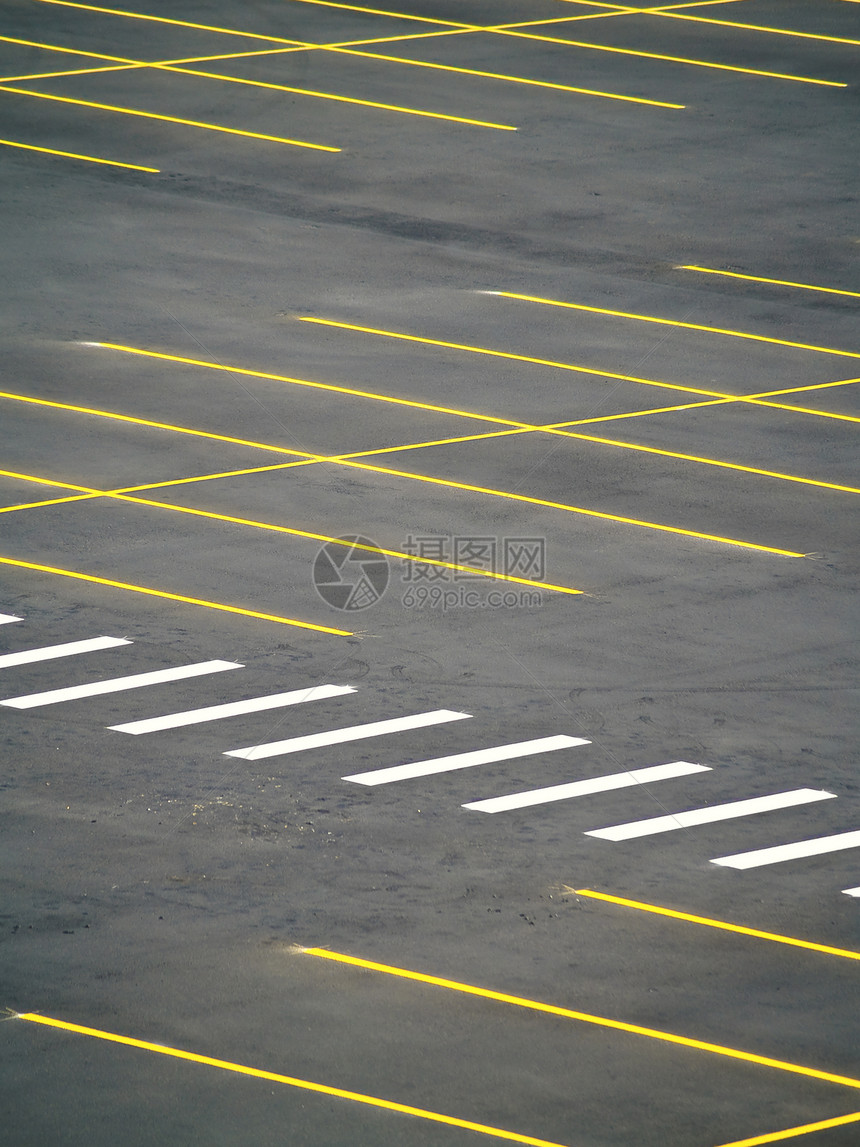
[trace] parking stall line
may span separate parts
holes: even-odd
[[[311,456],[316,461],[323,461],[385,476],[402,478],[430,485],[514,501],[583,516],[690,538],[743,548],[784,557],[804,557],[804,553],[660,523],[605,512],[525,495],[387,467],[383,467],[335,456]],[[183,513],[198,517],[319,540],[340,542],[340,540],[284,526],[196,508],[90,489],[88,493],[177,513]],[[468,570],[493,579],[578,595],[581,590],[483,570]],[[59,485],[54,481],[6,472],[10,476],[47,485]],[[400,552],[374,547],[372,552],[383,553],[387,556],[405,557]],[[435,564],[448,568],[469,569],[451,563],[439,562]],[[69,488],[81,490],[81,486],[65,484]],[[187,434],[194,432],[177,427]],[[205,433],[204,437],[220,437]]]
[[[696,915],[685,912],[589,889],[577,888],[566,888],[565,891],[575,895],[635,910],[742,935],[834,956],[854,960],[860,960],[860,951],[853,951],[774,933],[711,918]]]
[[[199,69],[191,69],[169,61],[144,61],[80,50],[73,50],[74,54],[112,61],[132,70],[148,68],[153,70],[235,84],[370,108],[498,130],[517,131],[514,126],[414,108],[351,97],[335,93],[314,90],[209,72]],[[18,43],[55,53],[67,53],[67,48],[57,45],[18,40],[8,37],[0,37],[0,42]],[[108,108],[114,111],[127,109]]]
[[[106,1031],[55,1019],[33,1012],[13,1014],[13,1018],[110,1042],[259,1079],[362,1104],[484,1134],[492,1137],[533,1147],[565,1147],[565,1145],[416,1107],[336,1087],[244,1065]]]
[[[291,48],[272,48],[249,51],[200,55],[151,62],[119,63],[95,67],[6,76],[0,77],[0,83],[22,82],[29,80],[85,75],[96,75],[124,71],[144,70],[148,68],[162,69],[175,65],[243,59],[274,55],[295,50]],[[119,60],[123,57],[104,56],[104,54],[65,48],[53,49],[68,54],[81,55],[100,59]],[[11,37],[0,36],[0,42],[27,45],[39,48],[46,48],[45,44]]]
[[[249,377],[265,379],[436,413],[452,415],[520,429],[534,429],[534,424],[511,419],[382,394],[334,384],[175,355],[109,342],[97,342],[82,345]],[[655,380],[615,374],[591,367],[574,367],[572,363],[557,365],[603,378],[613,378],[694,394],[713,396],[703,402],[616,415],[601,416],[555,424],[559,427],[590,424],[653,413],[661,413],[738,402],[796,413],[860,423],[860,417],[767,401],[770,397],[841,386],[860,382],[860,377],[744,395],[735,395]],[[398,339],[552,366],[556,364],[511,353],[361,326],[313,317],[303,317],[298,320],[335,328],[392,337]],[[92,412],[86,408],[0,391],[0,397],[87,413]],[[213,438],[266,449],[281,449],[258,443],[224,437],[213,434]],[[168,425],[120,415],[128,421],[145,425],[173,427]]]
[[[685,329],[809,351],[830,355],[860,359],[860,352],[856,352],[780,339],[748,332],[743,332],[659,317],[631,313],[570,302],[550,299],[505,291],[486,291],[482,293],[509,299],[617,318],[668,326],[679,329]]]
[[[628,787],[644,785],[710,771],[710,767],[693,763],[680,761],[661,765],[653,766],[522,792],[466,803],[460,807],[490,814],[607,792]]]
[[[0,700],[0,705],[17,709],[26,709],[129,690],[242,668],[242,664],[221,660],[210,661],[92,682],[82,685],[70,686],[43,692]]]
[[[764,1147],[769,1144],[787,1140],[799,1136],[843,1126],[860,1121],[860,1111],[849,1114],[793,1127],[779,1131],[758,1135],[729,1143],[720,1144],[719,1147]]]
[[[583,49],[647,58],[685,65],[836,88],[845,88],[848,84],[815,78],[751,69],[714,62],[665,55],[532,34],[508,29],[504,25],[485,27],[432,19],[428,17],[377,10],[354,6],[328,4],[329,7],[349,8],[366,13],[439,25],[445,29],[437,33],[426,33],[420,38],[481,33],[493,33],[577,47]],[[290,45],[300,50],[342,50],[346,45],[313,44],[234,29],[229,29],[180,20],[74,2],[70,0],[36,0],[38,2],[133,19],[142,19],[210,32]],[[384,37],[387,42],[417,38],[408,36]],[[364,40],[351,42],[356,44],[382,42],[382,38],[378,40]],[[577,17],[567,17],[560,22],[572,23]],[[549,20],[527,22],[531,24],[548,24]]]
[[[380,53],[375,53],[348,47],[325,46],[323,50],[350,56],[394,63],[402,65],[476,77],[593,97],[677,110],[683,110],[685,105],[664,101],[653,100],[617,93],[562,84],[526,77],[456,66],[438,62],[417,60]]]
[[[93,652],[133,644],[130,639],[103,636],[94,638],[0,655],[0,669]]]
[[[515,36],[528,40],[572,47],[584,50],[646,59],[751,76],[839,89],[848,88],[848,83],[832,81],[811,77],[736,66],[718,62],[625,48],[610,45],[576,41],[567,38],[519,32],[507,31],[501,27],[482,29],[487,32],[495,32],[502,35]]]
[[[445,24],[452,30],[448,34],[494,34],[522,39],[645,58],[705,68],[710,68],[758,76],[844,88],[847,84],[735,66],[713,62],[623,48],[522,31],[528,27],[567,24],[591,17],[574,16],[525,21],[509,24],[482,26],[435,20],[402,13],[331,2],[327,0],[301,0],[301,2],[326,7],[344,9],[393,18],[422,21],[428,23]],[[634,11],[616,14],[635,15],[640,13]]]
[[[562,1018],[575,1020],[605,1028],[711,1053],[855,1089],[860,1088],[860,1080],[748,1052],[610,1018],[541,1002],[456,981],[356,957],[319,947],[300,948],[299,954],[311,956],[444,989]]]
[[[342,150],[337,147],[260,133],[131,108],[23,89],[0,83],[0,91],[18,95],[125,115],[228,134],[234,136],[331,153],[338,153]]]
[[[336,636],[352,636],[352,632],[340,629],[297,620],[236,606],[174,593],[42,564],[24,561],[0,555],[0,564],[22,569],[63,577],[167,600],[206,608],[250,618],[301,628]]]
[[[753,395],[738,396],[699,403],[672,406],[542,425],[456,409],[432,407],[387,395],[381,395],[345,388],[337,388],[351,396],[424,409],[438,410],[452,416],[512,427],[511,431],[494,431],[478,434],[384,447],[287,463],[227,472],[223,474],[176,480],[173,484],[196,481],[206,481],[218,476],[231,477],[323,461],[347,460],[469,441],[476,441],[513,434],[540,432],[694,463],[846,493],[860,493],[859,488],[798,475],[793,475],[718,459],[672,451],[641,444],[572,432],[570,427],[679,411],[742,401],[757,405],[766,405],[794,412],[827,416],[821,412],[784,404],[760,403],[753,401],[766,396],[847,385],[860,379],[851,379]],[[0,514],[99,496],[95,494],[84,493],[73,497],[0,507]],[[252,375],[305,386],[332,389],[329,385],[259,372],[244,371]],[[195,365],[223,371],[243,373],[243,368],[206,363],[198,360],[179,360]],[[172,483],[162,482],[113,490],[111,494],[126,494],[138,490],[155,489]],[[2,393],[0,398],[28,401],[25,396]],[[262,443],[243,443],[262,449],[272,449]],[[130,353],[143,354],[151,353],[135,349]],[[101,413],[73,407],[87,413]],[[851,422],[860,420],[845,415]],[[152,353],[153,357],[168,357]]]
[[[814,838],[722,857],[711,860],[712,864],[743,870],[860,847],[860,831],[855,830],[824,837]]]
[[[702,406],[727,402],[748,403],[765,407],[859,423],[860,418],[767,401],[756,396],[733,395],[709,389],[619,373],[579,364],[568,363],[494,349],[463,344],[334,320],[308,316],[302,316],[295,321],[421,344],[564,370],[596,377],[627,382],[690,394],[706,396],[714,401],[695,404]],[[791,388],[793,392],[808,388]],[[111,344],[100,344],[115,349]],[[843,385],[840,382],[825,385]],[[766,393],[786,393],[779,391]],[[499,292],[481,292],[495,294]]]
[[[433,711],[385,720],[339,729],[329,730],[313,734],[227,751],[223,755],[252,761],[379,736],[471,718],[471,714],[442,709]]]
[[[776,285],[855,298],[860,298],[860,292],[856,292],[823,286],[739,273],[693,265],[679,265],[676,269],[729,278],[760,283],[767,285]]]
[[[159,173],[161,169],[93,156],[81,153],[76,153],[29,144],[19,141],[0,139],[0,145],[74,160],[151,173]]]
[[[787,792],[752,798],[675,813],[588,831],[584,835],[615,842],[625,841],[661,833],[803,805],[827,799],[836,798],[836,794],[821,790],[799,789]]]
[[[622,413],[613,415],[596,416],[554,424],[559,427],[596,424],[658,414],[679,412],[731,404],[737,402],[804,415],[860,424],[860,417],[788,404],[766,401],[770,397],[809,392],[860,383],[860,377],[822,383],[810,384],[781,389],[703,401]]]
[[[773,35],[791,37],[823,42],[851,45],[856,46],[860,45],[860,39],[856,39],[812,33],[796,30],[755,25],[730,21],[678,12],[658,11],[650,14],[667,18],[691,21],[712,25],[765,33]]]
[[[137,735],[200,724],[243,714],[254,713],[355,693],[355,687],[324,684],[291,691],[159,716],[107,727],[111,730]]]
[[[341,779],[367,786],[373,786],[426,776],[492,763],[511,760],[591,743],[587,740],[564,735],[545,737],[523,742],[467,752],[454,755],[345,776]]]
[[[189,515],[207,520],[248,527],[360,550],[402,560],[484,577],[494,580],[577,596],[585,592],[578,589],[456,563],[426,558],[422,556],[319,533],[301,530],[296,528],[197,508],[126,495],[120,491],[100,490],[88,488],[88,493],[83,497],[104,498],[161,510]],[[0,475],[38,484],[81,490],[79,485],[8,471],[0,471]],[[309,461],[325,461],[337,464],[352,465],[336,457],[314,456]],[[374,471],[404,477],[415,477],[408,473],[371,466]],[[52,505],[61,503],[66,499],[56,499],[32,505]],[[787,556],[803,556],[789,551],[774,551]],[[81,495],[67,500],[78,501]],[[338,630],[326,630],[330,632],[343,633]]]

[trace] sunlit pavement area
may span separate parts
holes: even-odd
[[[860,10],[857,0],[710,0],[652,8],[574,0],[404,0],[390,9],[317,0],[152,0],[133,10],[55,0],[6,0],[0,13],[4,313],[0,493],[0,716],[4,754],[0,954],[3,1141],[11,1146],[148,1144],[456,1147],[503,1141],[547,1147],[740,1147],[794,1140],[805,1147],[855,1147],[860,1131],[856,590],[860,349],[856,156]]]

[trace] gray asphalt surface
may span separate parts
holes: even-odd
[[[571,1147],[718,1147],[791,1138],[814,1147],[854,1147],[860,1127],[858,1025],[858,847],[740,870],[711,863],[734,854],[857,831],[857,436],[860,360],[856,138],[860,11],[852,0],[744,0],[643,15],[561,0],[413,0],[393,14],[291,0],[149,2],[150,19],[47,0],[7,0],[0,14],[0,176],[4,206],[0,623],[0,655],[111,635],[132,645],[0,668],[0,700],[218,659],[244,668],[23,708],[1,705],[2,785],[0,1112],[9,1145],[148,1143],[463,1146],[504,1141]],[[387,553],[387,588],[365,609],[336,609],[314,586],[315,560],[325,540],[360,536]],[[585,835],[593,829],[802,789],[832,794],[808,804],[616,842]],[[352,694],[134,736],[109,726],[329,683],[355,687]],[[343,777],[560,734],[589,743],[370,787]],[[228,751],[443,709],[469,718],[255,760]],[[627,786],[488,815],[464,804],[618,773]],[[347,583],[381,555],[335,545]],[[630,772],[674,761],[710,769],[653,782]],[[172,61],[250,86],[129,63]],[[319,948],[389,968],[353,966],[306,951]],[[89,1035],[38,1024],[39,1016],[94,1030]],[[219,1066],[162,1054],[168,1048],[224,1062]],[[521,1001],[464,994],[460,984]],[[150,1045],[118,1047],[107,1032]]]

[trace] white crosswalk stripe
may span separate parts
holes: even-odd
[[[322,732],[275,742],[227,751],[224,755],[250,760],[255,760],[382,735],[439,724],[451,721],[470,718],[470,714],[443,709],[409,716],[374,722],[362,725]]]
[[[243,700],[110,726],[111,730],[137,735],[198,724],[228,718],[236,715],[261,712],[297,704],[320,700],[356,692],[354,687],[325,684],[286,692]]]
[[[838,834],[794,842],[714,859],[710,863],[742,870],[859,847],[860,847],[860,831],[849,831]]]
[[[17,616],[0,613],[0,625],[12,623],[19,622],[23,621],[23,619]]]
[[[213,660],[205,662],[93,682],[87,684],[56,689],[45,692],[0,700],[0,705],[20,709],[26,709],[170,682],[244,667],[240,664],[221,660]]]
[[[343,780],[373,786],[476,766],[487,763],[494,763],[591,743],[587,740],[563,735],[557,735],[485,749],[477,750],[415,763],[389,767],[343,777]]]
[[[854,897],[860,897],[860,886],[855,887],[842,890],[844,894]]]
[[[758,814],[763,812],[796,806],[832,798],[837,795],[821,790],[800,789],[787,792],[737,801],[611,826],[606,828],[587,831],[585,835],[618,842],[679,829]]]
[[[61,658],[132,644],[130,639],[102,636],[94,638],[0,655],[0,669],[20,665]]]
[[[609,791],[636,785],[642,785],[707,771],[711,771],[710,767],[688,762],[674,762],[666,764],[654,766],[507,795],[463,804],[464,808],[490,813],[494,813]]]

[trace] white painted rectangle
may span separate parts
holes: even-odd
[[[22,709],[63,702],[185,679],[243,667],[239,664],[220,660],[206,662],[143,673],[119,678],[109,679],[4,700],[0,701],[0,705]]]
[[[0,625],[23,621],[23,619],[19,617],[13,615],[9,615],[0,613]]]
[[[275,742],[228,751],[224,755],[250,760],[255,760],[372,737],[469,718],[470,714],[445,709],[370,723],[362,725],[322,732]]]
[[[721,804],[588,831],[586,835],[617,842],[680,829],[806,804],[836,797],[836,795],[822,790],[800,789],[782,793]]]
[[[518,793],[468,803],[461,807],[484,812],[493,813],[588,795],[675,778],[711,770],[708,766],[686,762],[674,762],[666,764],[654,766]]]
[[[135,735],[187,726],[227,718],[240,714],[255,713],[356,692],[354,687],[326,684],[238,701],[136,721],[109,727],[109,729]]]
[[[591,743],[587,740],[564,735],[545,737],[524,742],[484,749],[403,765],[395,766],[343,777],[342,779],[370,786],[383,784],[496,762],[504,761]]]
[[[133,643],[129,640],[105,636],[94,638],[0,655],[0,669],[13,666],[33,663],[112,648]]]
[[[714,859],[710,862],[719,865],[743,870],[760,866],[819,855],[852,848],[860,847],[860,831],[850,831],[830,836],[810,839]]]

